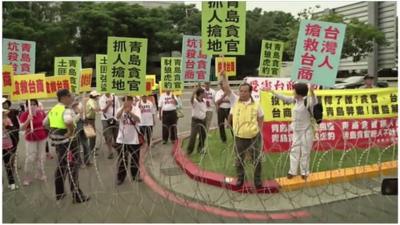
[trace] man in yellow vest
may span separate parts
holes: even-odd
[[[69,108],[74,99],[68,89],[62,89],[57,92],[58,104],[49,111],[47,122],[50,128],[50,137],[55,146],[58,159],[58,165],[55,174],[55,183],[56,199],[59,200],[63,199],[66,195],[64,191],[64,181],[68,175],[68,177],[73,199],[73,203],[80,203],[88,201],[90,198],[84,195],[80,189],[78,179],[80,164],[79,146],[75,130],[75,123],[74,121],[78,119],[73,110]]]
[[[259,104],[251,98],[252,86],[247,83],[242,83],[239,88],[239,98],[228,89],[232,106],[229,117],[229,121],[232,126],[235,140],[236,167],[238,178],[236,186],[239,188],[243,186],[245,176],[244,167],[244,159],[248,150],[251,155],[255,168],[254,175],[254,184],[257,189],[262,188],[261,173],[261,160],[262,154],[261,137],[260,131],[262,126],[264,114]],[[225,76],[222,76],[225,83],[227,84]]]

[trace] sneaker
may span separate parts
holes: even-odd
[[[163,141],[162,144],[165,144],[163,145],[167,144],[167,141]]]
[[[288,173],[287,175],[287,179],[291,179],[295,176],[293,175]]]
[[[31,182],[28,180],[24,180],[23,183],[24,186],[29,186]]]
[[[16,184],[12,184],[8,186],[11,191],[18,189],[18,186]]]

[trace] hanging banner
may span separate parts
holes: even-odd
[[[164,91],[170,90],[171,91],[176,91],[183,90],[184,84],[183,86],[183,82],[181,78],[181,58],[179,57],[161,57],[161,80],[163,84],[163,87],[162,87]]]
[[[374,146],[387,146],[397,142],[398,88],[381,88],[379,89],[358,89],[342,91],[343,90],[319,90],[314,92],[323,106],[323,120],[318,129],[316,135],[316,140],[314,144],[314,149],[320,150],[362,148]],[[292,109],[293,105],[287,104],[275,97],[269,92],[261,92],[261,99],[260,103],[264,112],[264,119],[263,132],[265,151],[288,151],[292,140],[292,131],[290,125],[292,118]],[[293,91],[282,91],[281,93],[292,97]]]
[[[202,45],[200,36],[194,36],[184,35],[182,45],[182,73],[184,81],[209,81],[210,79],[211,57],[201,53],[201,45]]]
[[[300,24],[294,59],[292,72],[291,76],[292,80],[321,85],[325,87],[330,87],[334,86],[340,61],[345,32],[346,25],[344,24],[326,22],[309,20],[302,20]]]
[[[55,57],[54,68],[54,74],[55,76],[62,75],[69,75],[70,77],[71,88],[71,92],[79,94],[79,90],[81,73],[82,68],[81,67],[81,57]]]
[[[147,39],[139,38],[111,37],[108,37],[107,57],[108,61],[107,72],[107,92],[119,94],[142,95],[146,93],[145,81],[147,57]]]
[[[215,60],[215,72],[216,76],[219,76],[223,68],[224,68],[225,72],[225,74],[227,77],[236,76],[236,57],[216,57]]]
[[[2,70],[3,76],[3,95],[10,95],[11,93],[12,79],[13,73],[14,71],[12,66],[10,65],[3,65],[3,72]]]
[[[24,75],[12,76],[11,99],[14,100],[39,99],[42,98],[46,98],[47,96],[45,85],[45,74],[30,74],[28,75]]]
[[[246,7],[246,1],[204,1],[202,4],[202,18],[201,27],[202,49],[202,53],[209,55],[245,55]]]
[[[3,55],[2,60],[3,65],[11,65],[14,70],[14,74],[18,75],[19,74],[35,74],[35,61],[36,47],[36,43],[32,41],[9,39],[4,38],[2,45],[3,49],[2,51]]]
[[[86,69],[82,69],[81,74],[80,83],[79,92],[89,92],[91,91],[91,87],[92,79],[93,69],[91,68],[84,68]]]
[[[275,78],[255,77],[247,77],[243,78],[244,82],[249,83],[252,87],[252,91],[251,95],[255,101],[259,101],[260,99],[260,94],[262,89],[267,87],[272,89],[273,90],[293,90],[293,88],[294,82],[289,79],[291,78]]]
[[[66,89],[70,90],[71,85],[70,84],[70,76],[66,75],[62,75],[58,76],[55,76],[45,77],[46,88],[47,98],[56,98],[57,96],[56,94],[58,90],[62,89]]]
[[[276,76],[280,75],[280,71],[282,66],[282,58],[283,54],[284,42],[278,41],[274,41],[262,40],[259,69],[259,75],[266,76]]]
[[[97,92],[102,93],[106,93],[107,91],[107,55],[101,54],[96,54],[96,88]]]

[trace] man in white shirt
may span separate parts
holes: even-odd
[[[192,110],[192,116],[191,131],[190,138],[187,150],[187,154],[189,155],[193,152],[198,132],[200,135],[199,140],[198,147],[197,151],[202,154],[206,153],[205,152],[204,148],[204,144],[206,136],[206,118],[207,106],[204,100],[205,94],[205,90],[201,88],[197,88],[195,92],[193,94],[191,98]]]
[[[204,99],[207,106],[206,119],[206,127],[208,132],[212,120],[213,114],[213,112],[215,108],[215,100],[214,102],[216,91],[210,88],[210,82],[205,82],[204,85],[205,94],[205,98]]]
[[[156,108],[152,102],[148,100],[146,95],[143,95],[141,101],[139,101],[138,106],[140,108],[141,112],[141,122],[139,123],[140,131],[145,137],[148,147],[149,147],[151,143],[153,126],[155,126],[155,120]]]
[[[228,118],[231,107],[230,95],[226,91],[223,85],[222,80],[219,84],[221,89],[217,91],[215,95],[215,104],[217,108],[217,117],[220,136],[222,143],[226,143],[227,139],[225,131],[225,122]]]
[[[167,91],[161,95],[159,100],[159,104],[158,104],[160,109],[159,114],[159,116],[162,122],[162,134],[163,144],[167,144],[168,139],[170,135],[171,142],[174,143],[177,138],[177,111],[176,113],[177,100],[175,96],[170,92],[172,91]]]
[[[116,117],[119,122],[119,126],[118,135],[116,141],[119,146],[117,149],[118,153],[118,159],[117,185],[121,185],[124,181],[127,174],[126,168],[128,168],[128,157],[130,153],[131,158],[130,163],[130,167],[132,179],[141,182],[138,172],[139,172],[140,150],[141,144],[139,138],[139,129],[138,125],[141,121],[141,114],[140,110],[133,102],[133,96],[126,96],[124,100],[123,106],[118,109]]]
[[[105,140],[105,142],[109,152],[108,159],[113,159],[113,147],[118,134],[118,123],[116,119],[116,113],[117,111],[120,107],[120,102],[118,98],[113,94],[107,93],[103,95],[102,95],[99,100],[99,105],[101,112],[101,120],[103,128],[103,133]]]

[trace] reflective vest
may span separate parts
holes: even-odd
[[[65,124],[63,115],[65,110],[65,105],[58,103],[60,104],[58,104],[52,108],[48,114],[49,124],[50,122],[50,128],[59,129],[67,129],[66,125]]]
[[[247,105],[239,101],[237,101],[234,105],[232,109],[232,119],[233,131],[235,136],[240,138],[244,138],[248,139],[253,138],[259,133],[258,118],[258,109],[259,105],[254,101]]]

